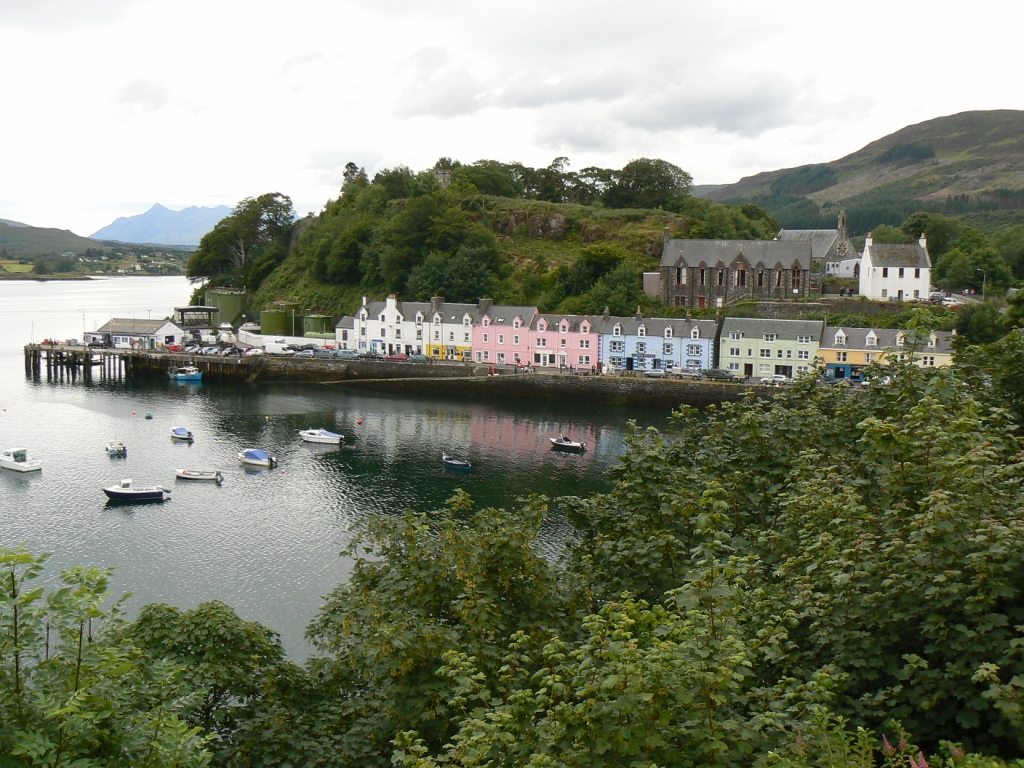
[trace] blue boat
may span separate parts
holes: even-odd
[[[176,381],[193,381],[197,382],[202,380],[203,372],[196,367],[191,365],[180,367],[172,367],[169,372],[170,379]]]
[[[170,494],[170,490],[160,486],[150,486],[146,487],[134,486],[132,479],[124,479],[117,485],[102,489],[111,501],[133,501],[137,502],[164,501]]]
[[[258,466],[273,467],[277,465],[276,458],[270,455],[265,451],[261,449],[250,448],[244,450],[238,454],[238,460],[240,463]]]
[[[182,441],[192,442],[194,438],[193,433],[184,427],[174,427],[170,429],[171,439]]]

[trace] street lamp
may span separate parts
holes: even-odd
[[[982,272],[983,276],[983,284],[982,301],[985,302],[985,293],[987,278],[987,272],[981,268],[977,268],[976,271]]]

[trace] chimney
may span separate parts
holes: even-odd
[[[636,313],[635,317],[637,321],[642,319],[641,308],[639,304],[637,307]]]
[[[869,250],[872,245],[872,234],[873,233],[869,232],[866,237],[864,246],[865,250]]]
[[[925,234],[922,231],[919,238],[919,244],[921,248],[927,250],[927,243]]]

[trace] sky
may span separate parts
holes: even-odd
[[[1024,5],[1003,0],[822,2],[818,0],[543,0],[288,0],[0,0],[0,218],[88,236],[119,218],[143,213],[157,202],[176,211],[189,206],[233,206],[244,198],[274,192],[290,196],[298,215],[317,213],[339,193],[345,164],[351,161],[369,173],[401,165],[420,172],[446,156],[468,164],[483,159],[545,167],[562,155],[572,168],[620,168],[635,158],[661,158],[690,172],[696,184],[725,184],[762,171],[835,160],[908,125],[968,110],[1024,109],[1024,90],[1015,84]]]

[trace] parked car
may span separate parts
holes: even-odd
[[[642,375],[645,377],[649,377],[658,378],[665,377],[667,373],[666,369],[660,368],[656,368],[643,371]]]
[[[383,356],[379,353],[375,352],[364,352],[359,354],[359,358],[363,359],[372,360],[384,360]]]
[[[421,354],[414,355],[410,355],[407,360],[410,362],[426,363],[429,362],[429,358],[425,355]]]
[[[175,343],[166,345],[167,352],[180,352],[184,351],[185,347],[181,344]]]
[[[734,381],[737,377],[734,376],[732,372],[726,369],[706,369],[701,373],[701,378],[709,380],[730,381]]]
[[[295,353],[294,357],[298,358],[310,359],[315,356],[315,352],[310,349],[304,349]]]
[[[322,348],[314,351],[314,357],[319,358],[328,359],[332,359],[336,357],[336,352],[332,349]]]
[[[760,384],[767,386],[782,386],[792,382],[792,379],[782,374],[772,374],[772,375],[760,378]]]
[[[242,355],[246,357],[261,356],[264,354],[264,350],[259,347],[253,347],[246,350]]]
[[[390,361],[403,362],[408,361],[408,355],[405,353],[394,353],[389,355],[386,359]]]
[[[671,370],[670,375],[677,378],[692,379],[699,379],[701,376],[701,370],[694,368],[675,368]]]
[[[360,354],[355,350],[344,349],[340,349],[336,351],[336,357],[342,359],[356,359],[360,357]]]

